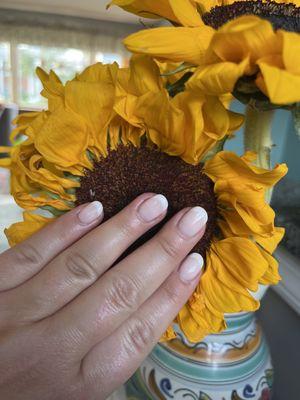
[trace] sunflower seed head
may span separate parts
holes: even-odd
[[[214,7],[210,12],[205,13],[202,17],[205,24],[217,29],[218,29],[226,23],[239,17],[245,15],[255,15],[267,20],[272,24],[274,30],[282,29],[286,31],[296,32],[300,32],[300,7],[298,7],[292,3],[277,3],[273,1],[266,1],[259,0],[255,1],[237,1],[230,5],[218,6]]]

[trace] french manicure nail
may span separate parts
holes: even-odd
[[[192,253],[184,260],[180,267],[179,272],[180,279],[184,282],[192,282],[200,273],[202,269],[204,262],[204,261],[201,255],[197,253]]]
[[[168,206],[168,202],[165,196],[158,194],[144,201],[139,207],[138,212],[141,218],[146,222],[150,222],[156,219],[157,218],[167,210]]]
[[[190,238],[194,236],[200,232],[207,222],[208,220],[208,216],[206,211],[201,207],[198,207],[198,206],[191,209],[185,214],[183,216],[179,222],[178,227],[180,231],[183,235],[188,237]]]
[[[103,207],[102,203],[98,201],[94,201],[83,208],[79,211],[78,218],[81,224],[85,225],[89,225],[99,219],[103,212]]]

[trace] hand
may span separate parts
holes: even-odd
[[[187,255],[204,234],[207,215],[202,208],[184,209],[176,215],[150,240],[119,262],[121,256],[138,238],[164,218],[167,208],[167,200],[162,196],[147,193],[139,197],[117,215],[99,226],[104,214],[101,203],[95,202],[78,207],[61,217],[27,240],[0,255],[0,398],[8,400],[31,400],[104,399],[131,376],[159,339],[192,293],[199,280],[203,260],[199,254]]]

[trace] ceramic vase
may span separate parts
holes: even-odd
[[[271,399],[273,372],[269,350],[260,326],[257,322],[253,313],[230,314],[227,318],[227,329],[220,334],[207,336],[202,342],[194,344],[188,342],[177,327],[178,338],[170,342],[158,344],[133,377],[127,382],[126,387],[127,399],[134,400],[243,400],[249,399],[256,400],[267,400]]]

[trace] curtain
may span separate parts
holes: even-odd
[[[122,39],[131,33],[140,29],[139,25],[120,23],[116,22],[104,21],[57,15],[6,10],[0,9],[0,41],[3,41],[33,45],[53,47],[78,48],[85,50],[117,53],[125,57],[129,55],[122,43]]]

